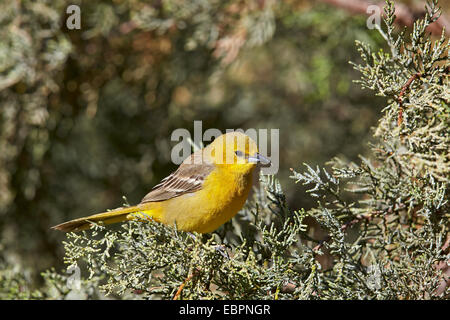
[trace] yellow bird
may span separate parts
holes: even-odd
[[[57,225],[51,228],[68,232],[87,229],[94,223],[110,224],[142,217],[150,217],[156,221],[169,225],[176,225],[179,230],[206,233],[213,231],[233,217],[243,207],[252,186],[252,175],[257,163],[269,164],[270,160],[258,153],[257,144],[248,136],[239,132],[232,132],[217,137],[210,145],[193,153],[190,157],[186,158],[176,171],[165,178],[148,193],[137,206],[123,207],[107,212],[97,214],[73,220]]]

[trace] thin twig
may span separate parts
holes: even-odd
[[[401,90],[397,99],[397,100],[399,104],[399,110],[398,114],[397,125],[400,126],[403,122],[403,108],[404,110],[403,103],[403,97],[406,92],[406,91],[410,86],[414,80],[421,77],[423,75],[420,73],[415,73],[417,74],[413,74],[403,86],[401,89]]]
[[[177,300],[181,294],[181,293],[183,289],[187,283],[189,281],[193,278],[194,274],[194,272],[189,275],[188,276],[179,287],[175,295],[174,296],[173,300]]]

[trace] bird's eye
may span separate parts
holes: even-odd
[[[238,150],[239,151],[235,151],[236,156],[241,157],[243,156],[243,152]]]

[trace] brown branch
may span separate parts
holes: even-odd
[[[380,8],[380,12],[383,12],[384,1],[377,3],[373,1],[363,0],[320,0],[323,2],[345,10],[353,14],[367,14],[367,8],[371,5],[376,5]],[[403,4],[396,3],[395,6],[395,12],[396,18],[395,23],[402,26],[412,27],[416,18],[425,16],[424,4],[421,9],[413,9]],[[428,31],[435,35],[441,36],[444,27],[446,35],[450,35],[450,21],[446,16],[442,15],[439,19],[428,26]]]
[[[175,295],[174,296],[173,300],[177,300],[181,294],[181,293],[183,289],[189,280],[190,281],[192,279],[195,273],[194,272],[189,275],[188,276],[179,287]]]
[[[413,74],[403,86],[401,89],[401,90],[397,99],[397,100],[399,104],[399,110],[398,114],[397,125],[399,126],[402,124],[403,120],[403,97],[406,92],[407,89],[409,88],[413,81],[422,76],[422,74],[420,73],[415,73],[417,74]]]
[[[436,289],[434,294],[439,295],[445,292],[446,288],[450,286],[450,260],[446,260],[448,261],[440,261],[434,265],[437,271],[442,271],[442,276],[440,280],[440,282],[437,289]],[[448,249],[449,251],[450,243],[450,234],[447,234],[446,240],[444,244],[441,249],[443,253],[443,254],[447,254]]]
[[[441,249],[445,254],[448,248],[449,250],[450,244],[450,234],[447,234],[447,238],[444,244]]]

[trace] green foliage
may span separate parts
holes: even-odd
[[[295,212],[288,217],[279,210],[283,196],[275,179],[264,183],[270,196],[265,198],[263,188],[255,194],[259,202],[252,202],[241,215],[248,220],[250,230],[238,232],[239,238],[232,242],[216,234],[212,235],[190,234],[178,231],[174,228],[151,221],[132,221],[124,224],[122,229],[117,231],[107,230],[95,239],[98,234],[87,232],[69,234],[68,241],[64,243],[66,252],[66,262],[71,267],[78,267],[81,260],[86,264],[89,278],[104,275],[107,281],[100,287],[108,294],[128,295],[133,294],[143,298],[160,298],[169,299],[174,297],[182,284],[183,288],[177,297],[189,299],[216,299],[220,298],[237,299],[269,299],[275,297],[285,297],[285,293],[279,292],[287,282],[304,277],[305,270],[293,270],[292,265],[297,263],[296,259],[302,259],[298,252],[298,233],[306,227],[302,223],[305,212]],[[231,227],[230,232],[236,233],[235,227]],[[296,255],[290,258],[289,253]]]
[[[50,229],[53,224],[118,206],[124,194],[135,204],[152,187],[175,168],[170,159],[170,133],[177,128],[192,129],[194,120],[203,120],[203,128],[281,128],[280,180],[283,185],[290,182],[288,168],[294,166],[300,156],[309,163],[322,163],[338,153],[354,160],[365,148],[364,144],[348,143],[354,139],[365,140],[369,135],[369,129],[376,121],[377,110],[371,93],[362,91],[350,82],[358,73],[347,66],[349,59],[358,60],[354,38],[377,46],[382,38],[366,28],[364,20],[323,5],[303,6],[304,2],[246,1],[109,1],[0,1],[0,242],[4,246],[1,256],[17,256],[23,266],[30,266],[35,279],[41,282],[40,273],[50,267],[61,268],[63,252],[60,243],[64,236]],[[81,30],[67,30],[65,25],[67,5],[80,5]],[[290,205],[309,208],[314,203],[306,197],[296,197],[294,188],[284,188]]]
[[[1,238],[0,297],[8,299],[104,299],[176,298],[181,299],[448,299],[450,293],[444,282],[449,262],[449,139],[448,40],[444,36],[432,42],[425,29],[439,14],[435,1],[430,3],[428,14],[416,22],[411,33],[394,31],[393,3],[387,2],[385,24],[377,36],[366,29],[364,20],[321,5],[302,10],[297,2],[223,1],[124,1],[108,2],[78,1],[82,14],[82,31],[69,31],[64,28],[66,1],[25,1],[0,3],[0,234]],[[60,261],[60,237],[48,227],[64,220],[118,205],[116,200],[126,193],[134,202],[170,171],[168,133],[177,127],[189,127],[200,118],[206,127],[228,128],[247,127],[281,128],[281,168],[290,168],[301,158],[307,169],[291,171],[298,188],[289,188],[281,170],[280,180],[265,176],[244,209],[229,223],[211,235],[187,234],[151,221],[132,221],[121,226],[69,235],[64,244],[67,272],[44,271],[38,291],[32,275]],[[381,105],[385,105],[368,154],[364,150],[369,126],[374,124]],[[362,76],[358,82],[365,91],[349,83],[359,72]],[[338,154],[327,168],[315,167]],[[371,46],[388,48],[372,52]],[[348,68],[347,60],[359,61]],[[356,162],[359,152],[367,155]],[[354,49],[355,38],[361,59]]]
[[[18,268],[14,268],[3,261],[0,262],[0,300],[21,299],[39,299],[44,296],[37,290],[32,290],[32,283],[30,273],[25,273],[23,269]]]
[[[383,34],[391,48],[392,55],[381,51],[374,53],[363,43],[358,44],[364,63],[354,67],[362,73],[361,84],[378,94],[388,96],[389,100],[375,133],[377,139],[369,157],[362,157],[359,164],[346,162],[336,158],[331,161],[331,170],[307,166],[304,172],[292,171],[292,179],[308,187],[308,194],[317,200],[317,205],[309,210],[294,211],[289,209],[278,181],[272,177],[262,177],[260,187],[237,219],[222,230],[211,235],[188,234],[152,221],[135,221],[124,224],[121,229],[90,233],[70,234],[65,244],[66,262],[73,268],[83,261],[91,277],[106,276],[102,288],[107,294],[128,295],[145,298],[230,299],[448,299],[450,291],[445,285],[445,268],[450,260],[449,245],[449,155],[448,58],[444,54],[449,48],[444,37],[432,44],[425,32],[426,26],[433,22],[437,12],[434,2],[430,3],[430,14],[415,23],[409,44],[401,33],[396,39],[393,30],[393,4],[388,1],[385,20],[387,32]],[[320,241],[313,238],[304,221],[307,217],[315,220],[328,235]],[[324,268],[317,259],[325,254],[332,258],[331,268]]]

